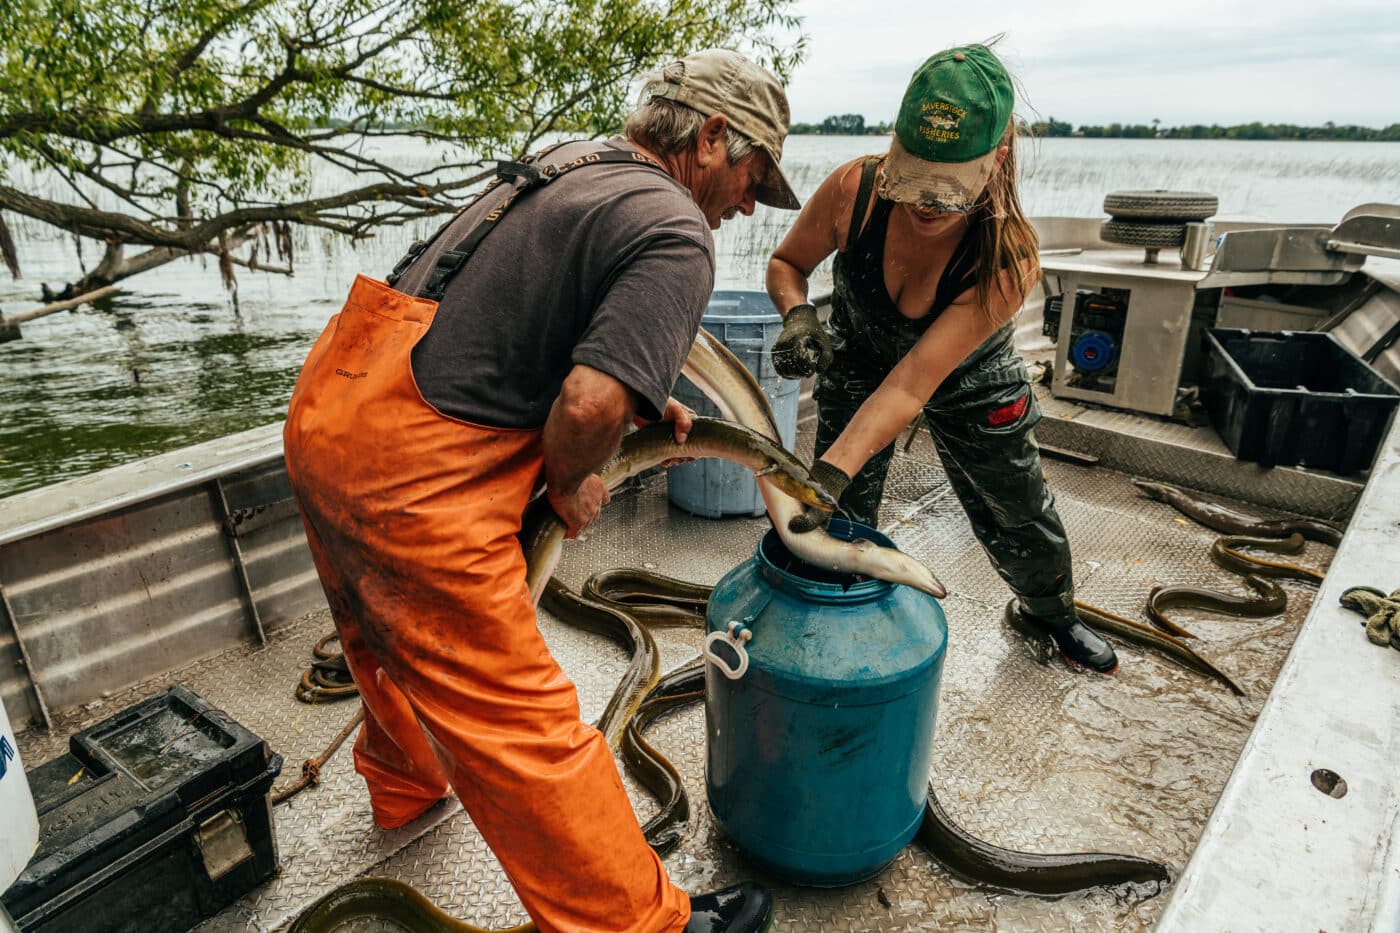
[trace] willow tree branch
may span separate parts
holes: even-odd
[[[449,196],[480,181],[490,173],[484,172],[472,177],[431,184],[408,185],[392,182],[372,184],[332,196],[284,204],[253,205],[236,208],[208,218],[197,219],[184,229],[145,222],[123,214],[51,201],[29,195],[14,188],[0,185],[0,207],[92,238],[107,239],[114,237],[128,243],[196,251],[221,233],[270,221],[288,221],[354,233],[376,220],[372,215],[343,222],[334,218],[334,212],[346,208],[361,207],[370,208],[386,202],[408,206],[418,215],[447,212],[455,207]]]

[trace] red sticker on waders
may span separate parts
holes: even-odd
[[[994,410],[988,415],[988,426],[996,427],[1011,423],[1021,418],[1025,412],[1029,401],[1029,393],[1016,401],[1010,404]]]

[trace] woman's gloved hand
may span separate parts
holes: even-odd
[[[813,481],[831,495],[837,501],[851,481],[851,477],[842,470],[826,461],[818,459],[812,465],[810,475]],[[788,525],[789,531],[800,534],[826,527],[830,520],[832,513],[824,509],[808,506],[790,519]]]
[[[793,379],[800,379],[823,371],[832,363],[833,353],[830,338],[818,318],[816,306],[810,304],[799,304],[790,309],[785,316],[782,330],[772,349],[771,357],[774,368],[781,377]]]

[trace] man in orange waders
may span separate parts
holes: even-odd
[[[771,898],[752,882],[693,898],[674,886],[643,836],[604,738],[581,720],[576,694],[539,633],[517,534],[529,495],[543,476],[549,501],[574,537],[594,521],[609,495],[597,474],[634,418],[673,421],[678,440],[690,429],[690,413],[668,396],[700,323],[714,280],[713,228],[760,202],[789,210],[800,206],[777,164],[790,119],[785,93],[772,74],[734,52],[711,49],[672,63],[647,82],[620,138],[560,145],[527,162],[502,164],[498,180],[427,242],[415,245],[385,283],[361,276],[309,355],[293,394],[285,430],[286,462],[320,577],[367,714],[355,746],[356,767],[367,783],[375,821],[387,829],[413,821],[452,789],[502,864],[531,917],[542,931],[758,931],[771,925]]]

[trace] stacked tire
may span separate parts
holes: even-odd
[[[1111,219],[1103,222],[1099,236],[1105,242],[1147,248],[1154,256],[1156,250],[1162,248],[1179,248],[1185,240],[1186,224],[1206,220],[1218,210],[1218,199],[1214,194],[1153,189],[1116,191],[1105,196],[1103,208]]]

